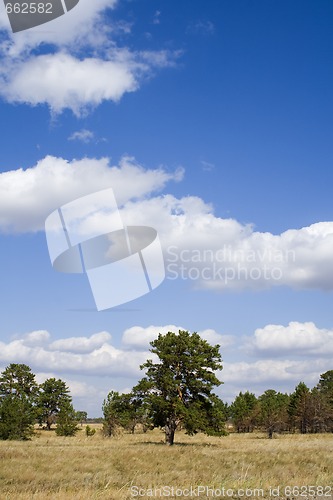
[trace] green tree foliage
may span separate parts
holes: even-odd
[[[88,424],[85,429],[86,436],[89,437],[93,436],[96,432],[96,429],[91,427]]]
[[[164,427],[166,443],[170,445],[174,444],[174,436],[177,429],[181,425],[190,435],[200,431],[210,434],[224,435],[225,407],[217,396],[212,393],[213,387],[221,384],[214,372],[222,369],[221,358],[218,345],[212,347],[196,333],[191,334],[185,330],[178,333],[169,332],[165,335],[159,335],[157,339],[151,342],[151,352],[157,356],[159,360],[156,364],[150,359],[140,367],[146,370],[146,375],[137,386],[145,394],[149,404],[150,414],[155,426]]]
[[[238,432],[251,432],[255,426],[257,413],[256,415],[257,404],[258,405],[256,396],[248,391],[244,393],[240,392],[238,396],[235,399],[231,406],[230,411],[233,423]]]
[[[33,433],[33,427],[37,414],[36,402],[38,395],[38,386],[35,380],[35,376],[31,371],[30,367],[24,364],[10,364],[2,373],[0,379],[0,439],[28,439]]]
[[[132,389],[131,393],[124,395],[127,399],[127,406],[128,410],[129,418],[125,427],[130,430],[134,435],[135,429],[138,425],[142,427],[143,432],[146,432],[154,427],[149,412],[149,405],[144,393],[138,386],[137,386]]]
[[[297,428],[301,434],[305,434],[311,430],[312,416],[312,396],[310,391],[304,382],[300,382],[296,387],[294,393],[291,393],[288,407],[288,411],[291,427],[293,429]]]
[[[324,394],[332,408],[333,408],[333,370],[330,370],[320,375],[320,379],[317,388],[322,394]]]
[[[260,422],[262,427],[267,433],[269,438],[272,438],[274,432],[280,432],[287,428],[288,415],[287,411],[289,402],[289,397],[287,394],[283,394],[271,389],[265,391],[264,394],[259,397],[260,413]]]
[[[108,394],[102,408],[104,417],[103,428],[104,435],[109,437],[115,434],[117,430],[117,428],[122,427],[134,433],[137,424],[142,424],[144,432],[148,424],[148,418],[145,412],[145,404],[140,394],[134,390],[128,394],[118,394],[120,392],[112,391]]]
[[[317,387],[312,389],[311,394],[311,433],[328,432],[333,432],[333,409],[328,398],[326,394],[320,391]]]
[[[82,425],[84,424],[82,423],[87,421],[88,415],[86,411],[78,411],[76,412],[77,418],[77,419],[80,423],[82,427]]]
[[[107,396],[103,403],[102,408],[104,420],[103,421],[103,432],[105,436],[110,437],[116,434],[117,427],[121,426],[121,417],[119,414],[119,408],[121,397],[119,393],[115,391],[110,391]]]
[[[59,436],[66,436],[71,437],[75,435],[80,429],[78,425],[77,414],[70,402],[65,402],[61,407],[58,413],[57,418],[57,424],[55,432]]]
[[[41,424],[45,424],[49,431],[51,428],[52,424],[55,424],[57,420],[57,416],[63,407],[71,403],[72,399],[68,392],[70,392],[65,382],[60,379],[56,380],[55,378],[50,378],[40,385],[40,392],[38,400],[38,406],[39,412],[38,419]]]

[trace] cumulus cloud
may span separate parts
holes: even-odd
[[[217,344],[221,346],[221,348],[225,348],[230,346],[234,344],[235,340],[234,336],[230,335],[221,334],[217,332],[213,329],[204,329],[206,330],[202,330],[198,331],[198,334],[210,344],[213,345],[217,345]]]
[[[96,399],[96,396],[101,398],[101,399],[106,397],[105,391],[99,390],[93,385],[85,382],[81,382],[77,380],[69,379],[67,377],[66,382],[70,390],[70,393],[73,398],[80,399],[84,401],[88,400],[92,400]]]
[[[62,373],[101,376],[112,375],[117,377],[124,376],[140,377],[140,371],[139,366],[148,358],[154,357],[149,351],[150,347],[149,343],[157,337],[159,333],[164,334],[170,331],[177,333],[185,328],[170,324],[158,326],[153,325],[146,327],[134,326],[125,330],[122,336],[122,345],[119,349],[113,346],[111,334],[105,331],[93,334],[89,337],[85,336],[72,337],[53,340],[49,332],[44,330],[30,332],[7,343],[0,342],[0,365],[14,362],[27,364],[40,373],[49,374],[44,378],[55,377]],[[231,341],[228,336],[223,336],[211,328],[198,333],[209,342],[215,344]]]
[[[124,346],[140,350],[149,348],[149,343],[157,338],[159,334],[165,335],[166,333],[171,332],[177,333],[181,330],[186,330],[186,328],[180,326],[170,325],[158,326],[152,325],[147,327],[134,326],[125,330],[122,337],[122,343]],[[214,345],[219,344],[222,348],[230,345],[234,342],[234,338],[229,335],[222,335],[213,329],[206,329],[204,330],[199,330],[197,333],[210,344]]]
[[[179,181],[182,177],[182,169],[170,174],[161,168],[153,170],[143,169],[133,158],[125,157],[121,160],[119,166],[110,166],[108,158],[74,160],[70,162],[61,158],[48,156],[41,160],[33,167],[25,170],[21,169],[0,173],[0,227],[3,231],[26,232],[42,230],[47,216],[54,210],[62,205],[82,196],[101,190],[112,187],[116,194],[117,201],[120,205],[132,198],[140,198],[162,189],[169,180]]]
[[[152,325],[147,327],[134,326],[125,330],[122,337],[122,342],[124,346],[141,350],[145,350],[149,349],[149,343],[157,338],[159,334],[165,334],[169,332],[173,332],[178,333],[179,330],[185,330],[182,327],[173,325],[155,326]]]
[[[288,326],[270,324],[256,330],[250,342],[250,346],[255,350],[257,354],[268,356],[272,354],[284,356],[286,352],[291,353],[295,356],[304,356],[304,354],[331,358],[333,353],[333,330],[319,328],[312,322],[307,322],[303,323],[297,322],[290,322]]]
[[[48,104],[54,113],[60,113],[64,108],[69,108],[78,116],[88,107],[95,107],[106,99],[116,102],[120,100],[124,93],[135,91],[138,87],[137,71],[144,69],[141,65],[135,64],[134,61],[122,60],[113,61],[90,57],[81,60],[66,53],[57,53],[30,57],[28,60],[7,65],[6,76],[0,80],[0,92],[9,102],[18,103],[27,103],[32,105],[43,104]]]
[[[91,335],[91,337],[74,337],[58,340],[53,342],[48,346],[51,350],[68,352],[75,353],[90,353],[108,343],[111,341],[111,335],[107,332],[102,332]]]
[[[292,392],[298,383],[304,381],[311,388],[317,384],[321,374],[333,367],[329,358],[307,359],[302,361],[293,359],[292,354],[285,360],[278,360],[274,358],[249,362],[245,361],[233,362],[235,363],[227,362],[223,364],[224,370],[217,375],[224,383],[222,393],[227,394],[231,401],[238,392],[248,390],[258,395],[262,394],[265,390],[272,388],[279,391]]]
[[[23,341],[22,341],[25,346],[38,346],[43,345],[48,343],[50,339],[50,335],[48,331],[42,330],[37,330],[39,331],[34,331],[27,334],[23,337]]]
[[[255,231],[252,225],[244,225],[233,219],[224,219],[215,215],[212,206],[197,197],[190,196],[178,199],[171,195],[166,195],[127,203],[122,212],[124,222],[136,220],[137,224],[149,224],[157,229],[164,249],[167,277],[172,280],[179,279],[185,280],[194,287],[218,291],[250,289],[266,289],[271,287],[284,285],[300,289],[308,289],[315,288],[325,290],[333,290],[333,222],[318,222],[308,227],[287,230],[279,235]]]
[[[231,351],[235,361],[231,361],[229,355],[224,358],[223,371],[218,374],[219,378],[224,381],[221,392],[227,400],[232,401],[235,395],[241,391],[249,390],[259,395],[270,388],[280,391],[292,392],[299,382],[304,381],[310,388],[315,386],[318,382],[320,375],[328,370],[332,369],[333,339],[333,330],[329,329],[319,328],[312,322],[300,322],[294,321],[285,326],[268,324],[262,328],[257,328],[250,337],[241,339],[237,346],[237,351]],[[238,360],[241,354],[242,360]]]

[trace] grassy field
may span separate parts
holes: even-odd
[[[99,432],[88,439],[83,431],[73,438],[63,438],[55,436],[54,432],[42,431],[30,442],[0,442],[0,499],[12,500],[31,499],[78,500],[147,498],[180,497],[195,498],[195,493],[201,498],[232,498],[332,498],[333,487],[333,435],[284,435],[269,441],[264,434],[232,435],[221,438],[210,438],[203,435],[189,437],[182,433],[176,433],[176,444],[170,448],[163,444],[163,432],[155,430],[146,434],[124,435],[112,439],[103,438]],[[327,489],[295,489],[294,494],[284,487],[304,486],[308,485],[321,486]],[[148,489],[170,487],[155,494]],[[203,490],[205,486],[212,488],[215,492]],[[197,486],[202,486],[201,490],[195,490]],[[192,491],[185,491],[192,486]]]

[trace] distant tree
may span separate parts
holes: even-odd
[[[120,413],[120,408],[122,400],[121,395],[116,391],[110,391],[107,396],[103,403],[102,408],[104,418],[103,423],[103,432],[105,436],[110,437],[116,434],[116,429],[123,424],[126,417]]]
[[[333,408],[333,370],[330,370],[320,375],[320,379],[317,388],[322,394],[324,394],[332,408]]]
[[[196,333],[190,334],[189,332],[180,330],[178,334],[169,331],[166,335],[159,335],[157,339],[151,342],[151,352],[159,358],[156,364],[150,359],[140,367],[146,370],[146,376],[139,383],[137,387],[146,393],[146,399],[149,403],[149,411],[154,425],[164,428],[166,443],[171,446],[174,442],[174,436],[177,429],[181,426],[191,435],[200,431],[210,434],[225,435],[224,422],[225,418],[221,402],[217,396],[212,393],[212,388],[221,384],[214,372],[222,369],[219,345],[211,346]]]
[[[45,423],[48,430],[51,429],[52,424],[55,424],[57,420],[57,416],[63,407],[71,403],[72,399],[69,393],[70,392],[65,382],[60,379],[50,378],[40,385],[40,392],[38,400],[38,406],[39,412],[38,419],[41,424]]]
[[[37,414],[36,402],[38,395],[38,386],[35,380],[35,376],[32,372],[30,367],[24,364],[10,364],[2,373],[0,377],[0,439],[15,439],[20,440],[30,438],[34,431],[33,428]]]
[[[66,403],[62,405],[58,413],[57,418],[57,425],[55,431],[58,436],[66,436],[71,437],[75,435],[80,429],[78,425],[77,414],[70,402],[66,402]]]
[[[80,423],[82,427],[83,423],[87,421],[88,415],[86,411],[78,411],[76,413],[77,419]]]
[[[288,408],[288,413],[291,426],[293,429],[297,428],[301,434],[305,434],[311,430],[312,410],[311,393],[309,389],[304,382],[300,382],[296,387],[294,393],[291,393]]]
[[[288,417],[287,410],[289,402],[289,397],[287,394],[277,393],[274,389],[264,391],[264,394],[259,397],[260,411],[260,420],[263,428],[267,433],[269,438],[272,438],[274,432],[280,432],[286,428]]]
[[[240,392],[239,394],[235,399],[231,406],[230,411],[233,423],[238,432],[251,432],[255,425],[257,402],[256,396],[248,391],[244,393]]]
[[[326,394],[321,391],[316,387],[311,390],[311,398],[310,402],[311,406],[310,410],[311,418],[311,433],[328,432],[333,432],[333,409]]]
[[[125,406],[128,417],[124,427],[129,430],[130,430],[133,435],[138,424],[142,429],[144,433],[153,428],[153,424],[149,414],[149,405],[145,396],[144,392],[142,392],[138,386],[135,386],[129,394],[123,395],[125,399]]]

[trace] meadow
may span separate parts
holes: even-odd
[[[47,499],[61,500],[70,499],[84,500],[105,499],[120,500],[135,498],[178,498],[182,496],[189,498],[312,498],[333,499],[333,434],[301,435],[276,435],[271,441],[262,433],[234,434],[220,438],[201,435],[190,437],[181,432],[176,433],[176,441],[173,447],[165,446],[163,433],[156,429],[145,434],[125,434],[110,438],[104,438],[98,429],[94,436],[86,437],[84,429],[72,438],[57,437],[52,431],[39,431],[30,442],[0,441],[0,500]]]

